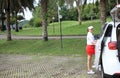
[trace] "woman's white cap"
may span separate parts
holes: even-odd
[[[93,29],[93,26],[89,26],[88,29]]]

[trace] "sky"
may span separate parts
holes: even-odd
[[[30,20],[33,16],[32,17],[32,13],[28,8],[24,10],[24,16],[25,20]],[[37,6],[39,0],[36,0],[36,3],[33,5]]]
[[[24,11],[24,17],[26,20],[30,20],[33,16],[32,17],[32,12],[31,12],[27,9],[25,10]]]

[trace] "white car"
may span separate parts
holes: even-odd
[[[102,78],[120,78],[120,22],[115,22],[111,21],[113,22],[106,23],[103,29],[102,33],[100,37],[97,41],[96,45],[95,62],[96,67],[98,70],[100,65],[101,66]]]

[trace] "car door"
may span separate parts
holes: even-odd
[[[118,54],[118,58],[120,62],[120,26],[119,24],[116,30],[117,38],[117,44]]]
[[[107,45],[110,40],[112,29],[113,25],[112,24],[108,24],[108,26],[106,27],[101,39],[101,43],[100,52],[100,61],[102,61],[101,56],[102,58],[103,51],[106,47],[107,49]]]
[[[97,40],[95,47],[95,60],[94,60],[96,68],[97,70],[99,67],[100,59],[101,49],[101,45],[104,35],[105,32],[108,25],[107,23],[106,23],[103,28],[101,32],[100,38]]]

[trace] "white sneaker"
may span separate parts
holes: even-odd
[[[91,70],[90,70],[86,73],[88,74],[92,74],[90,75],[95,74],[95,72]]]
[[[99,65],[98,70],[101,71],[101,65]]]
[[[92,65],[92,68],[96,68],[96,66],[94,65]]]

